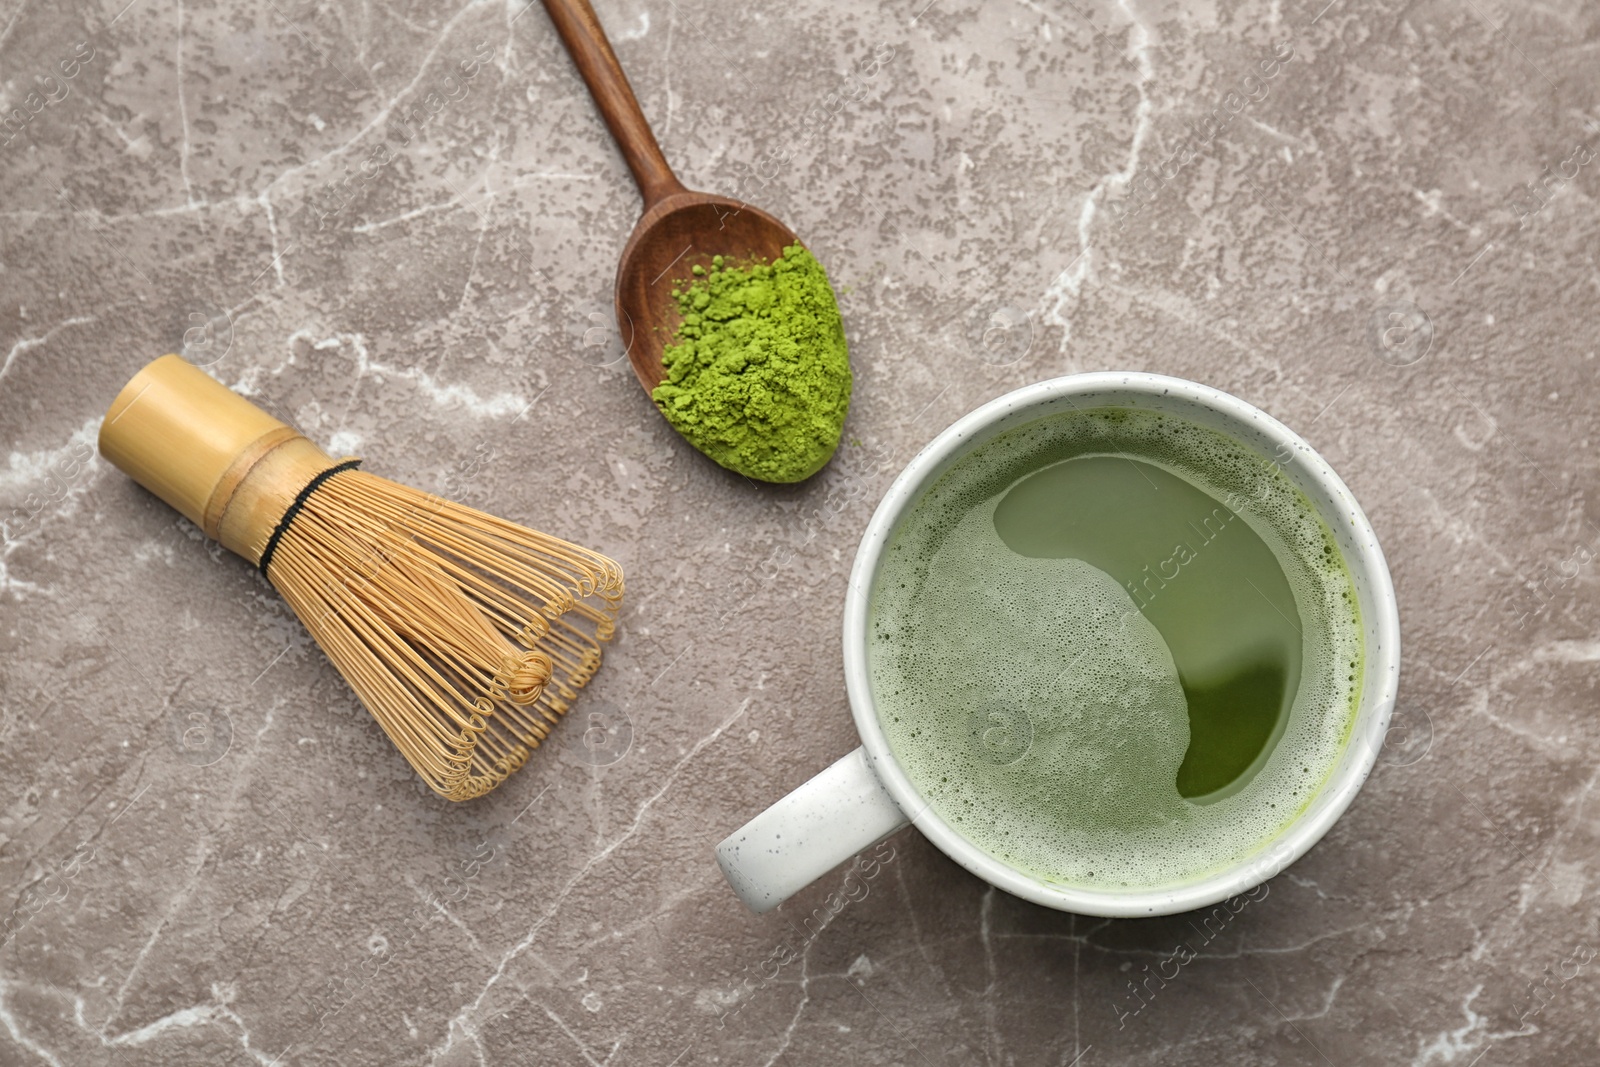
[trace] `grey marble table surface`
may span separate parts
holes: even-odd
[[[1596,302],[1600,302],[1600,6],[1496,0],[896,0],[883,4],[596,0],[665,152],[688,186],[743,196],[789,222],[827,264],[840,296],[857,381],[843,448],[825,472],[799,487],[757,487],[706,462],[660,420],[621,357],[608,309],[615,262],[639,211],[636,190],[540,6],[510,2],[7,0],[0,14],[0,769],[0,1065],[142,1065],[877,1064],[1509,1067],[1600,1064],[1600,775]],[[879,496],[917,449],[965,411],[1027,382],[1096,369],[1150,370],[1210,383],[1260,406],[1306,436],[1352,487],[1376,525],[1396,582],[1406,651],[1396,726],[1364,791],[1325,839],[1225,924],[1194,915],[1116,922],[1049,911],[988,888],[910,830],[839,908],[842,871],[759,918],[738,905],[711,858],[721,837],[857,744],[841,679],[840,611],[853,550]],[[592,546],[623,563],[629,586],[616,640],[585,698],[612,718],[615,742],[600,754],[562,734],[494,794],[456,806],[424,788],[269,585],[94,452],[104,408],[138,366],[176,350],[368,469]]]

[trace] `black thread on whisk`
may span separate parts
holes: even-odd
[[[316,475],[297,495],[295,499],[286,510],[271,534],[258,564],[258,571],[271,582],[268,568],[282,536],[287,530],[308,499],[319,487],[336,474],[359,467],[361,459],[351,459],[334,466]]]

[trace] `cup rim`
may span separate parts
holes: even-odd
[[[1023,899],[1060,910],[1102,917],[1135,917],[1174,914],[1213,905],[1259,885],[1308,852],[1350,805],[1375,762],[1395,702],[1400,658],[1398,609],[1388,565],[1369,521],[1345,483],[1305,440],[1267,413],[1231,394],[1189,380],[1143,372],[1102,371],[1069,375],[1024,386],[981,405],[946,428],[912,458],[887,490],[864,531],[849,577],[843,623],[843,650],[847,692],[857,729],[880,782],[916,828],[948,856],[985,881]],[[1366,683],[1344,751],[1332,775],[1295,820],[1241,861],[1200,879],[1172,887],[1121,892],[1048,884],[981,851],[931,810],[894,757],[877,717],[867,666],[867,612],[872,580],[894,524],[964,444],[1011,414],[1064,398],[1101,392],[1140,393],[1196,403],[1243,424],[1252,424],[1295,447],[1296,462],[1329,498],[1337,502],[1370,587],[1360,606],[1368,632],[1377,636],[1364,650],[1365,672],[1378,683]],[[1319,506],[1322,519],[1332,527],[1336,521]]]

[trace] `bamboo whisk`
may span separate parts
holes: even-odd
[[[173,354],[149,363],[118,393],[98,436],[101,454],[228,548],[256,565],[287,601],[396,746],[432,789],[453,801],[481,796],[523,765],[601,664],[600,644],[611,638],[624,583],[619,565],[600,554],[356,469],[359,460],[336,461],[289,427]]]

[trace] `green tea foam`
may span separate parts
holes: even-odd
[[[1155,888],[1190,881],[1236,862],[1269,841],[1305,807],[1337,762],[1349,734],[1360,688],[1362,632],[1352,583],[1331,535],[1310,504],[1278,468],[1236,441],[1171,415],[1106,408],[1049,416],[1000,436],[963,457],[904,515],[879,565],[870,598],[868,658],[875,703],[890,745],[918,792],[947,823],[985,852],[1044,881],[1093,888]],[[1179,794],[1176,777],[1191,743],[1190,713],[1167,640],[1145,614],[1152,588],[1129,586],[1080,558],[1035,558],[1014,552],[996,531],[995,512],[1014,485],[1052,464],[1090,456],[1126,456],[1158,467],[1217,499],[1267,545],[1292,593],[1301,653],[1299,676],[1285,722],[1252,774],[1235,790],[1200,804]]]

